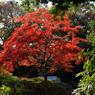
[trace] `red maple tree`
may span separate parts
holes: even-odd
[[[58,16],[54,19],[50,12],[44,9],[40,9],[35,12],[28,13],[22,17],[16,18],[12,18],[15,20],[13,21],[21,22],[23,22],[22,23],[21,27],[13,29],[15,30],[5,43],[4,42],[3,49],[5,49],[1,51],[0,56],[0,65],[3,70],[6,70],[5,74],[8,70],[13,71],[14,71],[14,67],[15,69],[18,65],[20,66],[22,65],[29,66],[33,65],[37,67],[43,75],[45,80],[45,90],[47,94],[48,95],[49,95],[47,85],[47,77],[48,73],[52,72],[56,70],[57,70],[57,66],[61,66],[63,68],[67,71],[71,71],[71,69],[69,69],[74,67],[71,65],[71,61],[75,61],[76,59],[76,64],[80,64],[82,57],[79,61],[78,57],[78,53],[82,51],[83,50],[76,45],[79,44],[79,40],[86,41],[82,39],[77,37],[76,38],[76,33],[79,33],[78,29],[82,28],[80,27],[82,26],[76,26],[75,28],[71,28],[70,20],[69,20],[67,15],[64,16],[64,21],[60,20],[60,17]],[[63,36],[65,37],[60,37],[56,34],[55,33],[59,31],[63,31],[67,33],[68,34]],[[72,40],[67,41],[66,38],[70,36],[71,38],[72,36]]]

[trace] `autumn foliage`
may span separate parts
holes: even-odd
[[[6,74],[8,70],[10,71],[14,71],[14,67],[15,68],[22,65],[29,66],[33,65],[37,67],[42,73],[43,75],[47,75],[49,73],[55,71],[53,70],[57,70],[57,67],[60,66],[65,70],[67,71],[71,71],[71,69],[69,69],[74,67],[71,65],[71,61],[75,61],[76,59],[76,64],[80,64],[82,57],[79,61],[78,57],[78,53],[82,51],[83,50],[76,45],[79,44],[79,40],[86,41],[82,39],[77,37],[76,38],[76,34],[80,32],[77,30],[81,28],[81,26],[76,26],[75,28],[71,28],[72,25],[70,23],[67,15],[64,16],[64,21],[60,20],[60,17],[58,16],[54,19],[50,12],[44,9],[40,9],[35,12],[28,13],[22,17],[16,18],[12,18],[17,22],[22,22],[22,23],[21,27],[13,29],[15,30],[5,43],[4,42],[3,49],[5,49],[1,51],[0,56],[0,65],[3,70],[4,70]],[[54,34],[59,31],[63,31],[67,33],[68,34],[63,36],[65,37],[60,37]],[[72,36],[72,40],[67,41],[66,38],[70,36],[71,38]]]

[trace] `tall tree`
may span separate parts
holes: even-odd
[[[25,9],[28,10],[31,8],[31,4],[36,5],[43,4],[47,4],[49,1],[53,3],[51,4],[54,5],[52,10],[54,10],[52,12],[56,14],[57,13],[61,11],[65,11],[64,12],[68,9],[69,6],[70,8],[70,5],[77,5],[82,3],[86,4],[84,3],[88,4],[86,3],[90,1],[95,1],[95,0],[34,0],[36,1],[32,0],[21,0],[21,6],[25,6]]]
[[[17,23],[13,21],[13,17],[17,17],[25,15],[26,12],[23,11],[23,8],[20,8],[19,5],[15,5],[14,1],[13,3],[9,2],[9,3],[0,2],[0,23],[3,24],[3,27],[0,28],[0,40],[2,40],[2,44],[6,41],[9,36],[12,36],[10,35],[14,32],[14,28],[19,26],[22,24],[18,23]]]
[[[95,13],[94,8],[95,8],[93,4],[89,4],[85,5],[80,4],[79,6],[75,7],[70,7],[67,12],[66,12],[68,16],[71,21],[70,21],[73,27],[77,26],[78,25],[82,25],[82,28],[80,32],[81,36],[81,37],[85,37],[86,39],[86,36],[87,32],[91,30],[91,26],[89,24],[90,21],[93,20],[94,20]]]
[[[78,53],[82,51],[83,50],[76,45],[79,44],[80,39],[82,41],[88,42],[86,40],[76,37],[76,34],[79,33],[78,30],[79,28],[80,30],[81,26],[77,26],[74,28],[70,28],[71,24],[68,22],[70,21],[67,16],[66,14],[64,17],[64,21],[61,21],[59,16],[57,16],[54,20],[53,15],[51,15],[48,10],[42,9],[40,9],[35,12],[28,13],[22,17],[16,18],[14,18],[14,21],[21,22],[23,23],[21,27],[17,28],[15,28],[15,30],[12,34],[4,44],[3,46],[4,50],[1,51],[0,56],[0,65],[3,71],[5,70],[5,74],[7,72],[6,70],[14,71],[14,67],[15,69],[19,64],[19,66],[23,65],[28,66],[36,66],[36,68],[38,68],[44,77],[45,83],[45,87],[46,95],[49,95],[48,85],[47,82],[47,78],[48,74],[53,72],[58,69],[56,68],[60,66],[64,69],[64,70],[69,72],[72,70],[69,68],[73,68],[71,61],[76,61],[76,64],[80,64],[81,60],[82,62],[82,57],[79,61],[78,57]],[[57,36],[57,33],[55,36],[54,33],[57,32],[63,31],[67,33],[64,37]],[[65,39],[69,36],[71,36],[72,40],[68,41]]]

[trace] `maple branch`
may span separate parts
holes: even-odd
[[[45,46],[44,58],[45,70],[45,76],[47,76],[47,68],[46,70],[47,66],[47,61],[45,61],[46,52],[47,46],[47,41],[46,39],[45,43],[46,41]]]
[[[45,75],[45,74],[42,69],[42,64],[39,68],[39,69],[43,75],[44,77]]]
[[[50,51],[50,55],[47,59],[47,61],[51,61],[49,60],[51,57],[51,55],[52,53]]]

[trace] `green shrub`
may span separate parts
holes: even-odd
[[[25,78],[19,78],[15,76],[9,75],[1,75],[0,77],[0,81],[1,85],[4,85],[10,87],[12,92],[11,93],[10,95],[12,95],[14,86],[16,87],[16,91],[17,95],[32,95],[30,94],[35,95],[45,95],[44,83],[44,79],[41,79],[37,77],[35,78],[29,78],[31,79]],[[67,94],[64,88],[59,84],[53,81],[49,81],[48,79],[48,86],[50,94],[51,95],[67,95]]]
[[[12,92],[10,87],[4,85],[3,84],[1,88],[0,86],[0,94],[4,94],[3,93],[5,94],[10,93]]]
[[[83,77],[80,79],[79,85],[78,83],[78,88],[73,91],[74,94],[77,95],[95,95],[95,20],[90,22],[91,29],[91,33],[88,35],[87,36],[88,41],[92,43],[92,50],[91,51],[83,52],[83,55],[87,56],[89,59],[89,61],[88,59],[85,63],[84,61],[84,66],[83,67],[84,71],[83,71],[76,75],[78,76],[76,77],[81,76]]]

